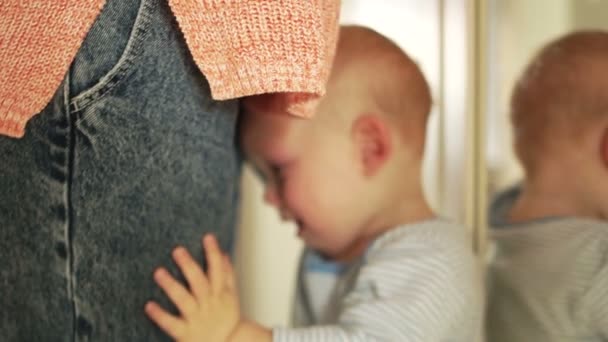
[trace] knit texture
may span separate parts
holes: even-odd
[[[44,108],[56,91],[87,32],[103,6],[106,0],[84,0],[80,1],[62,0],[45,1],[25,0],[3,0],[0,9],[0,79],[0,134],[16,137],[21,137],[24,133],[24,126],[29,119]]]
[[[213,99],[223,100],[265,93],[286,92],[285,110],[290,114],[307,117],[311,115],[318,100],[324,93],[338,35],[339,0],[284,0],[262,1],[240,0],[168,0],[194,59],[209,82]],[[5,0],[0,8],[0,58],[3,62],[0,68],[0,134],[16,137],[22,137],[27,120],[44,108],[60,84],[88,30],[103,7],[104,0],[83,0],[79,1],[59,0],[44,2],[29,0]]]

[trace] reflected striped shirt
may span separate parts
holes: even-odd
[[[507,218],[513,204],[519,195],[520,189],[515,187],[499,195],[493,204],[491,211],[492,234],[495,244],[495,257],[490,267],[487,329],[489,341],[498,342],[526,341],[543,342],[581,341],[592,342],[608,342],[608,222],[596,220],[571,217],[551,217],[513,224],[509,224]]]

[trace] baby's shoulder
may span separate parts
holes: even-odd
[[[367,262],[399,260],[404,261],[412,259],[412,261],[430,258],[457,258],[461,257],[467,259],[473,257],[471,235],[465,227],[459,224],[440,219],[435,219],[419,223],[396,227],[379,237],[372,245],[366,255]]]
[[[460,282],[470,287],[470,282],[477,280],[477,262],[472,249],[470,236],[465,228],[460,225],[442,220],[434,220],[423,223],[398,227],[376,240],[365,256],[360,274],[363,278],[384,280],[391,279],[388,283],[397,286],[401,283],[406,283],[415,278],[417,282],[423,279],[428,283],[443,283],[453,285]]]

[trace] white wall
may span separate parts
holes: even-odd
[[[261,182],[256,178],[250,168],[246,167],[242,179],[242,191],[240,221],[236,249],[236,268],[243,311],[247,316],[267,326],[286,325],[291,311],[290,300],[293,292],[297,262],[302,245],[301,241],[296,238],[294,225],[281,222],[276,211],[262,202],[263,188]]]

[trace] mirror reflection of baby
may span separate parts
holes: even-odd
[[[497,255],[490,269],[489,305],[487,315],[489,341],[497,342],[530,341],[608,341],[608,199],[608,32],[594,31],[581,31],[564,36],[546,45],[531,62],[521,77],[512,94],[511,111],[516,153],[525,171],[525,179],[521,184],[499,195],[490,210],[492,234],[497,246]]]

